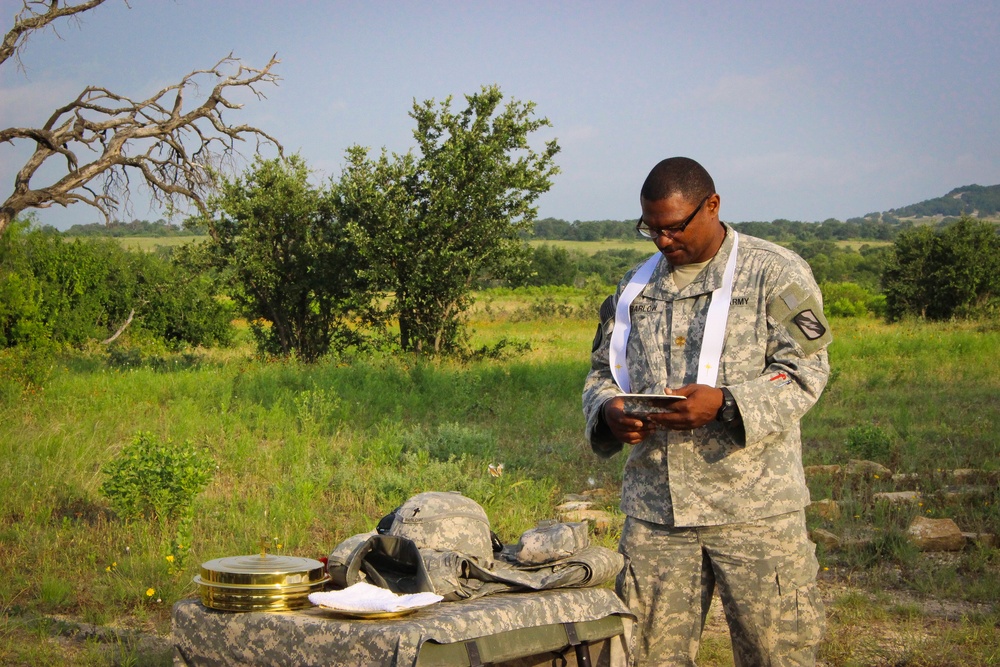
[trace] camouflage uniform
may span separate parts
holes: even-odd
[[[729,388],[737,403],[743,423],[727,426],[715,421],[689,431],[658,430],[630,450],[624,473],[621,508],[628,518],[619,548],[630,561],[619,580],[619,592],[639,618],[636,661],[652,664],[692,664],[715,581],[720,586],[738,665],[811,664],[822,627],[822,609],[813,589],[817,567],[813,547],[805,532],[803,510],[810,500],[802,467],[799,421],[819,397],[830,375],[826,347],[831,339],[818,288],[806,263],[792,252],[762,240],[741,234],[735,280],[717,386]],[[727,226],[727,235],[717,254],[691,284],[678,291],[664,259],[630,307],[632,329],[626,346],[632,393],[658,393],[696,381],[698,358],[712,291],[719,287],[733,243],[733,229]],[[609,369],[609,345],[614,323],[614,304],[631,276],[631,271],[619,286],[610,308],[604,308],[583,395],[587,437],[597,455],[608,458],[623,448],[602,419],[602,405],[620,392]],[[767,618],[776,612],[793,626],[798,605],[798,637],[790,638]]]

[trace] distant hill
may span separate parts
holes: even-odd
[[[900,208],[888,210],[885,214],[900,218],[927,217],[940,216],[955,217],[967,214],[981,218],[996,217],[1000,212],[1000,185],[985,186],[969,185],[954,189],[945,195]]]

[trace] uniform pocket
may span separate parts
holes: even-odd
[[[825,628],[825,615],[822,600],[815,582],[817,564],[813,554],[809,554],[798,560],[784,563],[776,569],[775,580],[778,597],[777,611],[774,629],[778,655],[810,654],[815,651]]]

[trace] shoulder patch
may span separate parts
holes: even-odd
[[[798,327],[804,336],[809,340],[816,340],[822,337],[826,333],[827,329],[818,319],[811,309],[807,309],[800,312],[791,319]]]
[[[787,333],[800,345],[806,354],[812,354],[832,341],[832,335],[817,294],[810,294],[800,286],[794,284],[789,286],[768,305],[768,313],[777,322],[786,329]]]

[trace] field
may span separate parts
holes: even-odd
[[[263,536],[277,552],[318,558],[349,535],[371,529],[378,519],[415,492],[456,489],[482,503],[502,540],[511,542],[538,520],[551,517],[563,494],[598,488],[608,491],[607,509],[614,514],[623,458],[602,462],[590,454],[582,438],[580,392],[594,330],[594,295],[563,289],[485,292],[470,315],[472,348],[504,341],[512,356],[465,362],[343,356],[312,366],[257,361],[245,343],[231,350],[195,351],[115,367],[101,349],[62,358],[47,385],[0,406],[0,495],[0,664],[170,664],[164,645],[171,603],[197,593],[191,580],[201,562],[221,556],[256,552]],[[985,665],[1000,662],[1000,552],[987,542],[958,553],[919,554],[901,537],[914,516],[951,517],[968,532],[1000,535],[1000,494],[994,481],[969,500],[941,493],[953,468],[1000,472],[1000,326],[971,323],[886,325],[870,319],[834,319],[833,377],[822,399],[802,422],[805,464],[846,464],[849,459],[870,458],[898,472],[921,475],[924,504],[890,505],[872,500],[875,492],[896,490],[895,481],[873,475],[848,481],[829,476],[809,479],[814,499],[835,498],[844,511],[830,520],[810,513],[810,526],[835,532],[853,547],[819,551],[829,624],[820,654],[824,665]],[[213,457],[216,467],[208,488],[196,498],[190,531],[166,519],[121,521],[98,491],[105,476],[100,470],[141,430],[162,441],[190,442]],[[729,665],[728,640],[716,605],[701,653],[701,665]],[[64,640],[73,627],[106,627],[105,641]],[[617,528],[594,539],[614,547]],[[503,477],[489,475],[490,463],[504,463]]]
[[[652,253],[654,249],[650,242],[644,239],[626,240],[579,241],[571,240],[542,240],[536,239],[529,242],[533,246],[548,245],[564,249],[568,251],[591,255],[603,250],[635,250]],[[890,246],[891,242],[887,241],[867,240],[839,240],[834,243],[839,247],[857,251],[863,246],[875,247]]]
[[[140,250],[150,252],[155,250],[159,247],[173,247],[189,243],[203,241],[208,237],[202,236],[195,236],[190,236],[141,237],[115,237],[122,247],[131,250]]]

